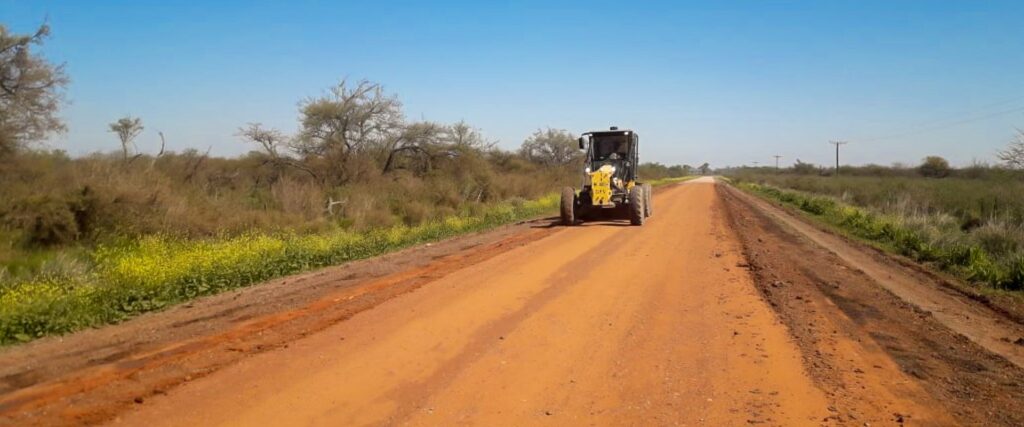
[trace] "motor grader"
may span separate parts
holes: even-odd
[[[646,218],[652,215],[651,196],[652,186],[637,181],[637,169],[639,161],[638,150],[639,137],[636,132],[629,130],[621,130],[614,126],[606,131],[593,131],[582,134],[579,138],[579,148],[586,151],[585,162],[580,192],[571,187],[563,188],[561,194],[561,222],[566,225],[575,225],[587,220],[600,216],[612,215],[618,218],[628,218],[632,225],[643,225]]]

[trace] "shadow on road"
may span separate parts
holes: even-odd
[[[628,220],[592,220],[590,221],[579,221],[573,226],[578,227],[628,227],[632,226]],[[531,225],[530,228],[539,229],[546,229],[560,227],[566,227],[562,224],[560,219],[555,218],[550,220],[546,219],[542,222],[538,221],[538,223]]]
[[[597,220],[595,221],[588,221],[580,223],[577,223],[577,226],[586,227],[630,227],[632,226],[628,220]]]
[[[534,221],[529,227],[533,229],[544,229],[553,228],[561,226],[561,219],[558,217],[549,217]]]

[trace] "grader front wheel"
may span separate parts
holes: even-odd
[[[562,224],[568,226],[575,225],[576,219],[575,204],[576,206],[576,195],[575,190],[571,187],[563,187],[561,194],[561,206],[560,211]]]

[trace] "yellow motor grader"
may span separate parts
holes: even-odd
[[[632,225],[643,225],[645,219],[652,214],[651,198],[652,186],[637,181],[638,153],[638,135],[633,130],[621,130],[614,126],[606,131],[593,131],[584,133],[579,139],[579,148],[586,151],[584,174],[580,192],[571,187],[563,187],[561,195],[561,222],[566,225],[574,225],[602,214],[612,214],[620,218],[628,218]]]

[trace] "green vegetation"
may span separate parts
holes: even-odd
[[[399,225],[365,232],[337,230],[316,234],[265,234],[252,232],[230,237],[193,240],[161,235],[153,235],[113,245],[100,245],[88,253],[95,266],[87,271],[46,272],[24,281],[5,282],[0,287],[0,345],[122,320],[137,314],[158,309],[199,296],[212,294],[285,275],[381,254],[392,250],[533,217],[552,211],[558,203],[557,196],[551,195],[532,201],[497,204],[474,216],[455,216],[414,226]]]
[[[692,175],[696,172],[693,167],[686,165],[680,165],[666,166],[656,162],[654,163],[643,163],[639,165],[637,173],[640,177],[649,182],[652,180],[661,180],[674,177],[683,177]]]
[[[1019,196],[1024,193],[1024,180],[1007,171],[994,172],[982,178],[957,178],[929,179],[913,176],[850,176],[830,177],[806,176],[791,174],[742,174],[734,175],[737,179],[815,194],[832,196],[847,203],[898,216],[947,216],[942,221],[952,221],[964,229],[974,229],[981,225],[1008,226],[1024,222],[1024,198]],[[1012,227],[1006,231],[1012,235]],[[1020,243],[1024,249],[1024,239]]]
[[[992,192],[1009,191],[986,181],[944,183],[948,186],[933,186],[934,180],[916,179],[908,180],[854,177],[837,179],[806,177],[796,180],[792,177],[762,176],[758,180],[746,175],[738,185],[743,189],[794,207],[855,236],[870,241],[921,262],[932,264],[969,282],[1001,290],[1024,291],[1024,235],[1019,220],[1012,222],[1011,218],[1022,213],[1011,199],[999,199]],[[986,222],[960,222],[951,212],[972,215],[987,212]],[[801,189],[797,191],[777,188],[762,182],[771,182]],[[971,197],[992,201],[993,205],[971,203]],[[956,193],[970,189],[976,193]],[[859,205],[853,207],[844,200]]]

